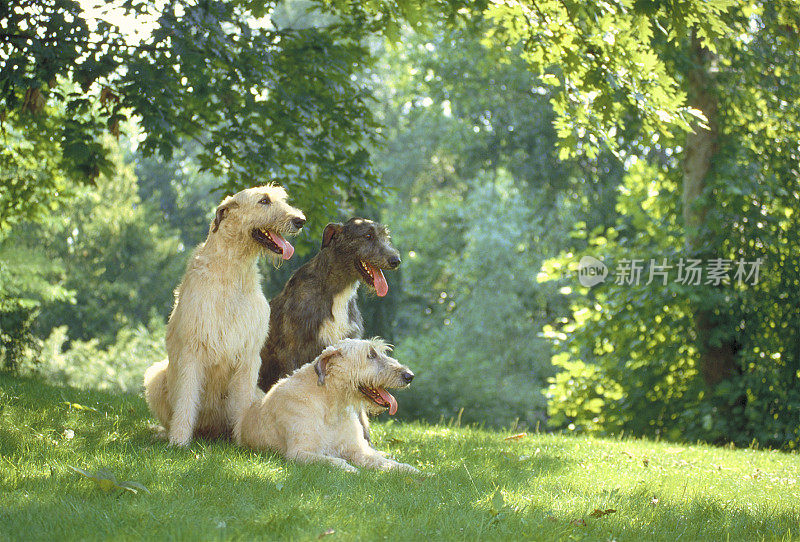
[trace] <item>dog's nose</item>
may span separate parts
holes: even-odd
[[[299,229],[302,228],[306,221],[306,219],[300,217],[296,217],[292,219],[292,222],[295,228]]]
[[[401,259],[397,256],[393,256],[388,259],[388,263],[391,269],[392,268],[393,269],[399,266],[401,262]]]
[[[406,371],[401,374],[402,381],[406,384],[410,384],[414,377],[414,374],[410,371]]]

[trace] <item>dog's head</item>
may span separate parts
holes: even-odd
[[[245,235],[257,248],[276,255],[285,260],[290,259],[294,252],[294,247],[282,236],[298,233],[306,221],[304,214],[287,203],[287,193],[281,186],[267,185],[247,189],[225,198],[217,208],[214,221],[211,227],[211,233],[222,232],[233,235]]]
[[[392,244],[388,230],[384,225],[362,218],[353,218],[344,223],[332,223],[327,225],[323,233],[322,248],[334,251],[346,261],[357,277],[376,290],[378,296],[385,296],[388,292],[388,285],[382,271],[386,269],[395,269],[401,264],[399,253]]]
[[[353,339],[345,339],[325,349],[313,362],[318,378],[318,384],[330,386],[342,390],[367,411],[373,413],[379,413],[387,408],[392,416],[397,410],[397,400],[385,389],[390,388],[402,388],[408,386],[414,377],[414,372],[388,355],[392,347],[380,339],[374,338],[369,340]]]

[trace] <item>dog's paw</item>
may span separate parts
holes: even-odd
[[[168,432],[162,425],[154,423],[148,424],[148,429],[153,435],[156,439],[163,440],[168,440]]]
[[[384,470],[395,470],[403,472],[415,473],[419,473],[420,471],[414,467],[408,464],[403,463],[392,460],[388,460],[388,462],[384,464]]]
[[[184,447],[188,447],[191,442],[191,434],[185,434],[178,432],[172,431],[169,435],[169,444],[173,446]]]
[[[357,474],[359,471],[357,468],[347,463],[343,464],[345,465],[341,465],[342,470],[346,471],[345,472]]]
[[[406,472],[408,472],[417,474],[421,472],[420,471],[414,467],[408,464],[402,463],[397,463],[396,469]]]

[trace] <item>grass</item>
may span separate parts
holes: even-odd
[[[299,466],[272,454],[251,452],[223,442],[195,442],[189,450],[169,448],[154,436],[146,406],[141,397],[49,386],[33,379],[0,376],[0,540],[144,539],[435,540],[585,539],[590,540],[800,540],[800,459],[796,454],[680,445],[639,440],[611,440],[543,434],[508,440],[509,432],[415,424],[376,423],[373,431],[377,447],[423,470],[424,476],[363,471],[355,476],[323,466]],[[104,490],[69,466],[94,472],[105,468],[118,478],[142,483],[149,491]],[[593,511],[615,511],[593,518]]]

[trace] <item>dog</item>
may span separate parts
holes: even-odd
[[[175,291],[175,303],[167,325],[166,340],[168,359],[153,365],[146,371],[144,379],[146,399],[151,410],[165,428],[170,444],[186,447],[195,436],[212,437],[238,435],[243,412],[256,397],[256,384],[260,362],[259,352],[268,334],[270,308],[262,291],[257,262],[260,253],[271,254],[277,261],[290,259],[295,249],[283,236],[297,233],[306,222],[302,212],[288,204],[286,191],[280,186],[266,185],[247,189],[225,198],[217,208],[206,241],[195,249],[181,283]]]
[[[321,249],[318,254],[294,273],[281,292],[271,300],[270,332],[261,353],[261,365],[258,384],[263,391],[268,391],[279,379],[312,360],[325,348],[344,338],[361,338],[364,330],[362,317],[357,305],[357,289],[362,282],[374,289],[380,298],[388,294],[388,286],[382,270],[397,268],[401,262],[399,252],[392,246],[389,232],[384,225],[362,218],[353,218],[344,223],[330,223],[324,229]],[[367,416],[361,415],[365,436],[369,440]]]
[[[278,381],[263,398],[254,402],[245,412],[237,443],[255,449],[268,449],[276,451],[289,459],[304,463],[325,462],[351,472],[357,472],[355,466],[383,470],[394,469],[418,473],[415,467],[389,459],[383,453],[373,449],[364,437],[358,414],[362,410],[377,413],[387,409],[392,416],[397,411],[397,401],[385,388],[402,388],[409,385],[415,375],[408,368],[389,356],[390,346],[378,338],[371,340],[355,339],[344,339],[325,349],[314,361],[299,368],[289,376]]]

